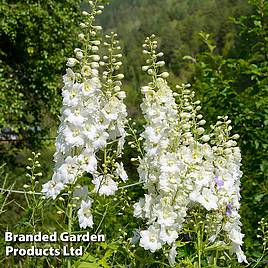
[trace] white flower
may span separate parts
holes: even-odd
[[[178,233],[175,227],[173,226],[171,227],[161,227],[160,236],[159,236],[161,240],[169,244],[170,245],[175,242],[178,237]]]
[[[235,248],[235,252],[237,256],[238,262],[241,263],[243,262],[248,263],[248,262],[245,255],[242,250],[240,246],[236,247]]]
[[[90,45],[83,46],[83,49],[77,48],[74,50],[75,58],[69,58],[66,65],[71,68],[67,68],[66,73],[63,77],[64,86],[62,90],[63,103],[55,146],[56,150],[54,157],[55,165],[52,180],[43,186],[43,192],[48,196],[56,197],[67,184],[72,184],[76,190],[76,180],[85,173],[89,173],[93,176],[93,180],[88,182],[94,184],[94,190],[91,191],[103,195],[110,195],[114,194],[118,187],[117,186],[118,175],[124,182],[128,179],[122,163],[117,164],[116,168],[108,163],[108,168],[104,170],[98,167],[98,158],[105,155],[99,150],[105,149],[109,156],[111,154],[116,157],[122,157],[123,145],[125,140],[126,134],[124,127],[126,123],[127,112],[126,107],[123,101],[125,94],[121,89],[122,84],[118,79],[123,79],[123,74],[117,74],[109,68],[109,64],[115,67],[117,71],[122,62],[113,60],[119,58],[118,54],[114,54],[113,59],[106,65],[99,62],[101,57],[97,54],[99,50],[100,41],[96,39],[96,31],[102,28],[99,26],[94,26],[86,22],[79,23],[83,31],[87,30],[90,38]],[[91,204],[91,200],[86,202],[82,200],[81,207],[78,212],[79,223],[81,228],[92,227],[93,223],[90,210]],[[99,71],[98,69],[100,65],[108,67],[106,73],[111,72],[111,75],[107,81],[99,79]],[[80,33],[78,36],[81,41],[86,42],[85,34]],[[86,13],[94,20],[95,13]],[[110,161],[109,157],[104,162]],[[118,43],[113,39],[112,43]],[[111,50],[118,50],[118,47]],[[113,151],[117,147],[117,151]],[[100,170],[104,174],[99,173]]]
[[[174,243],[173,243],[168,255],[168,259],[171,266],[174,266],[176,262],[175,259],[177,254],[177,250],[175,249],[177,249],[177,245]]]
[[[93,218],[91,210],[92,202],[92,200],[88,199],[90,200],[86,201],[82,200],[81,203],[80,209],[78,211],[78,215],[79,225],[81,228],[85,228],[89,227],[92,228],[93,226]]]
[[[92,75],[92,70],[90,66],[84,65],[81,70],[81,74],[84,76],[89,77]]]
[[[96,157],[94,153],[91,149],[85,149],[80,155],[78,158],[81,162],[81,168],[85,171],[90,173],[91,174],[95,174],[95,173],[97,170],[97,161]]]
[[[242,233],[238,231],[233,228],[230,232],[229,235],[230,238],[234,244],[241,245],[243,244],[243,241],[242,240],[244,236],[244,234],[242,234]]]
[[[57,169],[57,173],[56,173],[63,183],[64,181],[65,185],[67,183],[73,183],[75,180],[79,172],[79,166],[77,162],[77,157],[73,157],[69,156],[64,160],[64,163]]]
[[[81,109],[79,108],[74,109],[70,108],[67,108],[63,110],[62,113],[66,118],[65,120],[72,124],[73,125],[78,127],[82,125],[85,121],[86,119],[81,113]]]
[[[73,107],[78,105],[80,101],[80,96],[81,84],[77,83],[76,83],[74,84],[73,84],[71,89],[67,88],[68,89],[63,89],[62,93],[63,99],[63,104],[67,106],[73,106]]]
[[[121,178],[123,182],[126,182],[128,178],[128,176],[125,170],[124,169],[123,163],[121,161],[120,163],[116,163],[116,168],[117,166],[115,173],[115,174]]]
[[[141,239],[140,240],[140,247],[141,245],[144,249],[149,250],[152,252],[154,252],[159,249],[160,249],[162,245],[159,239],[159,232],[160,230],[155,228],[154,226],[150,226],[148,229],[140,232]]]
[[[85,141],[82,135],[81,130],[79,127],[72,127],[66,126],[64,130],[62,132],[65,139],[65,141],[68,145],[73,146],[80,146],[84,145]]]
[[[68,88],[72,88],[73,84],[74,86],[75,80],[75,73],[71,70],[73,69],[68,68],[66,71],[66,73],[63,77],[63,81],[66,87]]]
[[[117,92],[117,97],[121,100],[125,99],[126,97],[126,93],[124,91],[121,91]]]
[[[95,80],[91,79],[89,80],[87,80],[82,83],[81,92],[82,95],[85,96],[94,96],[94,94],[99,94],[100,89],[99,88],[98,81],[96,82]]]
[[[92,181],[92,182],[95,186],[94,191],[99,194],[102,195],[113,195],[118,188],[116,183],[109,174],[106,175],[94,176],[94,178]]]
[[[61,191],[64,187],[64,184],[60,182],[56,182],[52,180],[50,180],[50,181],[43,185],[42,190],[42,194],[43,192],[46,196],[47,197],[52,197],[54,200],[57,196]]]
[[[95,146],[93,147],[97,149],[105,147],[107,143],[107,138],[108,140],[109,134],[107,132],[99,133],[99,131],[96,135],[95,139],[92,143],[93,146]]]
[[[159,210],[157,214],[158,215],[158,219],[157,222],[162,226],[172,226],[174,224],[176,217],[177,219],[177,214],[174,212],[172,207],[166,207],[164,208],[159,208]]]
[[[144,132],[140,135],[144,140],[144,149],[145,153],[138,168],[140,181],[144,183],[143,187],[148,193],[134,205],[134,215],[145,220],[149,228],[141,233],[140,245],[153,252],[165,244],[173,245],[169,257],[171,266],[175,264],[176,248],[175,242],[178,237],[178,232],[183,226],[188,208],[194,208],[204,207],[209,213],[204,212],[210,223],[205,226],[210,241],[217,243],[222,236],[228,241],[232,252],[236,253],[239,262],[247,261],[241,249],[243,235],[240,227],[241,223],[238,214],[240,194],[239,195],[240,178],[243,174],[240,170],[241,153],[229,133],[231,129],[226,118],[212,127],[212,133],[205,134],[204,126],[206,122],[198,112],[201,108],[200,101],[193,101],[194,92],[188,89],[189,85],[177,86],[183,94],[173,93],[164,79],[165,75],[158,79],[153,79],[148,86],[142,87],[141,91],[144,96],[141,107],[146,123],[144,127]],[[150,55],[151,45],[147,45],[153,37],[146,39],[144,46],[146,55]],[[149,66],[144,66],[143,70],[154,77],[155,71]],[[151,56],[150,61],[154,62],[157,67],[161,66],[164,62],[157,62],[155,58]],[[175,101],[175,96],[181,96],[178,106]],[[157,42],[154,40],[152,44],[156,47]],[[211,137],[212,148],[208,143]],[[150,243],[150,233],[152,238]]]
[[[143,215],[143,209],[145,204],[145,200],[144,198],[140,198],[140,200],[136,203],[134,205],[134,216],[138,218],[141,218]]]
[[[190,194],[190,198],[193,202],[194,201],[198,202],[208,210],[217,209],[217,203],[218,199],[216,195],[213,194],[211,190],[207,188],[203,188],[202,192],[201,193],[198,191],[194,191]]]

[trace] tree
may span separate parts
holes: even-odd
[[[80,18],[80,5],[81,1],[70,0],[66,1],[43,0],[37,1],[26,0],[14,1],[9,1],[3,0],[0,6],[0,12],[1,16],[0,23],[0,85],[1,89],[0,96],[0,141],[2,145],[4,140],[17,140],[29,141],[28,145],[36,145],[40,143],[39,138],[46,138],[50,130],[53,121],[54,121],[59,110],[61,100],[59,90],[61,87],[61,76],[63,72],[66,59],[66,55],[70,55],[76,41],[76,33]],[[20,143],[16,142],[17,147]]]

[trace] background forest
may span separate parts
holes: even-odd
[[[118,33],[122,49],[125,80],[123,87],[127,94],[126,102],[130,116],[140,122],[144,121],[138,108],[141,101],[140,87],[146,83],[146,78],[141,71],[144,60],[141,46],[146,36],[154,33],[165,56],[166,67],[170,74],[169,82],[173,85],[182,82],[190,82],[202,104],[204,116],[208,125],[215,123],[218,115],[228,115],[232,121],[234,133],[240,134],[239,145],[242,155],[242,170],[244,174],[241,181],[241,214],[245,236],[244,251],[254,267],[264,267],[267,263],[267,231],[264,240],[258,237],[258,221],[268,216],[268,152],[268,12],[268,0],[153,0],[111,0],[104,12],[98,19],[105,32],[114,31]],[[13,188],[20,189],[26,183],[25,168],[30,151],[41,151],[40,163],[43,183],[50,178],[53,168],[52,156],[55,150],[54,144],[61,105],[61,86],[67,57],[72,55],[78,41],[77,34],[81,7],[86,9],[86,4],[78,0],[58,1],[2,0],[0,6],[0,150],[3,173],[8,185],[14,184]],[[18,201],[10,204],[8,211],[1,215],[0,227],[2,232],[9,225],[14,224],[23,217],[20,211],[18,198],[15,194],[10,197]],[[130,166],[128,172],[133,181],[137,180],[137,175]],[[131,158],[132,151],[125,153]],[[6,196],[1,192],[1,199]]]

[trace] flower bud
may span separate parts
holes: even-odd
[[[98,55],[92,55],[91,57],[93,61],[99,61],[100,60],[100,56]]]
[[[164,72],[160,74],[160,77],[165,78],[169,77],[169,73],[168,72]]]
[[[198,129],[197,127],[197,132],[199,135],[203,134],[205,130],[204,129],[203,127],[199,127]]]
[[[83,10],[82,15],[87,16],[91,15],[87,12],[85,11],[84,11]],[[90,2],[92,2],[91,0]]]
[[[74,51],[77,59],[80,60],[84,59],[83,58],[83,53],[81,49],[76,48]]]
[[[142,66],[142,71],[146,71],[145,72],[151,67],[149,66]]]
[[[114,81],[115,85],[121,87],[122,86],[122,82],[120,81]]]
[[[188,111],[190,111],[194,108],[190,105],[188,107],[187,105],[184,109]]]
[[[98,46],[92,46],[91,49],[93,53],[100,51],[99,50]]]
[[[204,120],[202,120],[198,122],[198,126],[199,124],[201,126],[206,124],[206,121]]]
[[[102,30],[102,27],[100,26],[93,26],[93,30],[94,29],[98,31]]]
[[[117,97],[120,99],[123,99],[127,96],[126,95],[124,91],[121,91],[117,93]]]
[[[98,40],[95,40],[91,41],[92,45],[98,46],[102,43]]]
[[[239,139],[240,135],[239,137],[239,134],[235,134],[230,138],[235,139]]]
[[[80,22],[82,23],[80,23],[81,28],[87,28],[89,26],[85,23]]]
[[[150,75],[154,75],[155,73],[153,69],[148,69],[147,73]]]
[[[189,130],[190,128],[190,124],[188,123],[184,123],[186,124],[182,124],[182,128],[186,130]]]
[[[184,132],[184,137],[188,138],[188,139],[192,137],[192,133],[190,132],[186,132],[185,134]]]
[[[124,78],[124,74],[119,74],[115,76],[116,78],[121,80],[122,79]]]
[[[224,145],[226,145],[224,146],[228,148],[236,145],[236,142],[232,140],[227,141]]]
[[[166,64],[165,63],[164,61],[160,61],[156,62],[156,65],[160,67],[162,67]]]
[[[191,118],[191,114],[187,112],[184,112],[180,113],[180,115],[183,119],[190,118]]]
[[[152,90],[152,88],[148,86],[144,86],[141,88],[141,92],[144,94],[147,92]]]
[[[92,69],[96,69],[101,65],[97,62],[92,62],[91,65]]]
[[[81,34],[78,34],[78,38],[82,41],[86,40],[85,39],[85,35],[83,33],[79,33]]]
[[[74,58],[68,58],[68,60],[66,64],[68,67],[73,67],[78,63],[80,62],[76,59]]]
[[[201,138],[202,141],[204,142],[208,142],[210,140],[210,136],[208,135],[203,135]]]

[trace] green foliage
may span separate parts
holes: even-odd
[[[126,78],[132,81],[134,86],[139,85],[140,77],[140,67],[143,62],[139,46],[145,38],[153,33],[157,35],[161,51],[165,51],[165,60],[169,69],[178,75],[184,76],[183,62],[181,60],[182,56],[190,53],[194,54],[198,52],[202,49],[202,44],[198,37],[198,32],[202,31],[213,32],[218,36],[217,44],[221,47],[230,46],[233,41],[235,34],[233,25],[228,22],[227,18],[230,16],[237,16],[249,12],[249,7],[246,0],[233,1],[231,0],[217,1],[212,0],[200,1],[186,0],[182,1],[172,0],[165,1],[157,0],[153,3],[149,0],[111,0],[109,5],[101,18],[101,23],[107,31],[116,30],[119,34],[123,42],[123,51],[126,58],[125,70]]]

